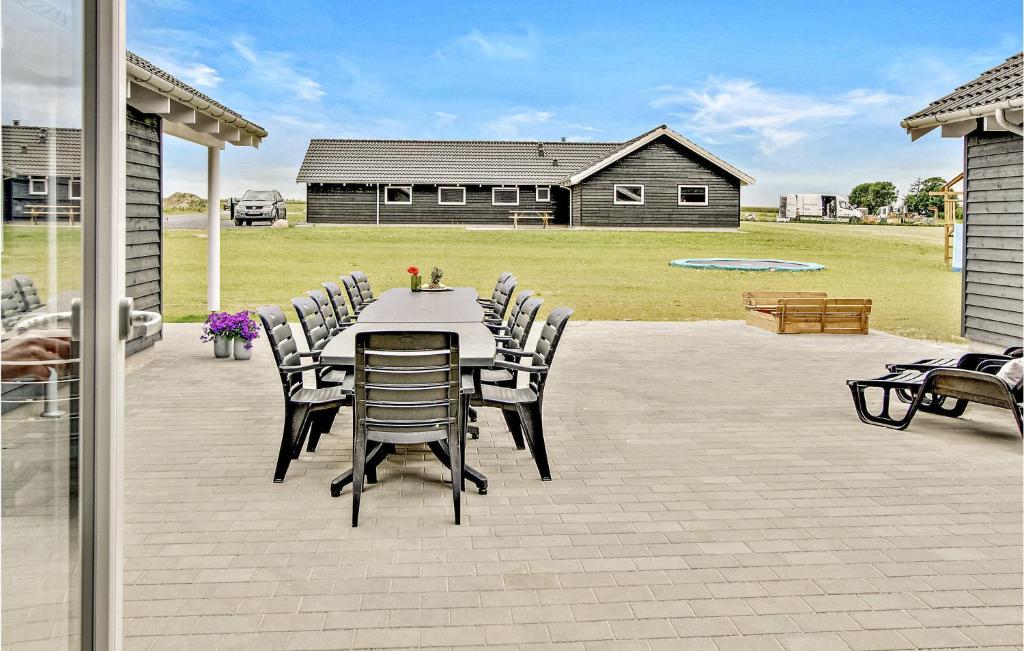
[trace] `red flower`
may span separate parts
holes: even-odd
[[[419,275],[419,268],[416,266],[411,266],[406,269],[409,274],[414,276]]]

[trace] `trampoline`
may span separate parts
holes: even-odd
[[[823,265],[815,263],[772,259],[706,258],[697,259],[680,259],[671,261],[669,266],[685,268],[748,271],[778,271],[791,272],[818,271],[824,269]]]

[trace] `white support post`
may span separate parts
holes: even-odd
[[[207,213],[208,225],[207,300],[208,310],[212,312],[220,309],[220,181],[219,148],[211,146],[208,150],[207,191],[208,208]]]

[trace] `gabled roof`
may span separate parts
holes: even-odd
[[[310,143],[297,177],[297,182],[464,184],[559,184],[576,171],[604,157],[620,147],[620,143],[496,141],[363,140],[336,139],[313,139]]]
[[[631,153],[640,149],[661,137],[667,137],[687,149],[708,161],[739,180],[744,185],[750,185],[755,183],[755,179],[682,136],[665,125],[660,126],[624,144],[618,149],[601,160],[571,176],[569,180],[569,185],[574,185]]]
[[[994,116],[997,110],[1020,110],[1024,105],[1024,53],[1019,53],[1010,57],[1003,63],[987,71],[943,97],[932,102],[925,108],[905,118],[900,124],[916,138],[937,126],[967,120],[975,120],[980,117]]]
[[[752,183],[753,179],[663,126],[627,142],[499,141],[389,140],[315,139],[311,141],[297,177],[299,183],[386,183],[499,185],[504,184],[531,184],[554,185],[576,183],[575,179],[582,171],[599,169],[662,135],[666,135],[747,183]]]
[[[2,129],[2,151],[4,176],[47,176],[54,174],[58,176],[77,177],[81,175],[82,153],[82,130],[73,128],[49,128],[45,127],[4,125]]]

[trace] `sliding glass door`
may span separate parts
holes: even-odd
[[[131,316],[124,294],[124,145],[125,84],[123,0],[1,0],[0,107],[3,182],[0,194],[3,223],[0,256],[2,292],[0,421],[0,648],[117,649],[121,648],[121,525],[119,515],[122,461],[124,339]]]

